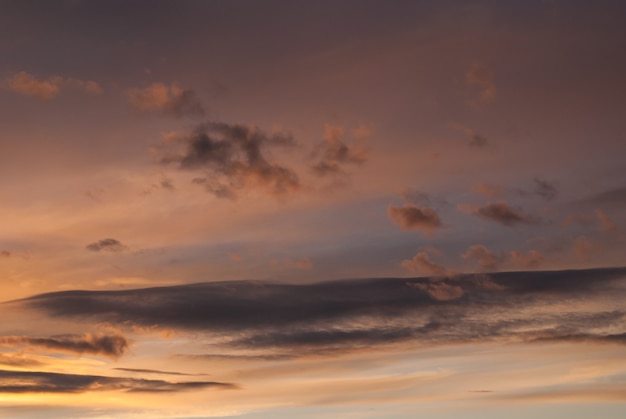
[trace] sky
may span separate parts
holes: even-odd
[[[534,0],[402,1],[398,0],[290,1],[0,0],[0,418],[329,418],[621,418],[626,405],[626,103],[625,6],[622,1]]]

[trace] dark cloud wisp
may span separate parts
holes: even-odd
[[[36,347],[51,351],[81,354],[86,354],[101,355],[113,358],[117,358],[123,355],[130,345],[124,336],[117,334],[102,334],[96,335],[88,334],[83,336],[41,337],[15,336],[0,336],[0,346],[23,346]]]
[[[178,392],[204,389],[208,388],[225,389],[234,389],[239,388],[234,384],[230,383],[203,381],[179,382],[173,382],[158,380],[139,379],[119,377],[110,377],[94,375],[65,374],[61,373],[0,370],[0,393],[80,393],[94,391],[107,391],[114,390],[128,392]]]
[[[114,252],[122,252],[128,248],[119,241],[115,239],[109,238],[105,238],[107,239],[102,239],[96,242],[86,245],[85,248],[90,251],[97,252],[103,251]]]

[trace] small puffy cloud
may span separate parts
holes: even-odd
[[[63,79],[57,76],[50,77],[47,79],[38,79],[22,70],[11,78],[6,81],[6,83],[9,89],[17,93],[24,95],[33,96],[45,100],[53,99],[60,92]]]
[[[608,217],[606,213],[599,209],[596,209],[596,215],[600,224],[600,227],[603,232],[612,233],[616,232],[619,230],[616,224]]]
[[[431,282],[419,283],[411,283],[410,285],[425,292],[432,298],[438,301],[452,301],[461,298],[464,294],[463,288],[457,285],[451,284],[441,281],[429,281]]]
[[[476,63],[466,72],[465,77],[466,86],[468,86],[476,97],[470,100],[469,104],[473,106],[477,106],[490,103],[494,101],[496,96],[496,87],[494,81],[493,72],[484,65]]]
[[[460,204],[456,207],[461,211],[481,217],[481,218],[497,222],[506,226],[512,227],[521,224],[531,224],[531,219],[520,211],[512,209],[506,202],[497,202],[488,204],[482,207],[470,204]]]
[[[93,243],[87,245],[86,248],[87,250],[97,252],[103,251],[116,252],[122,252],[128,248],[119,241],[115,239],[110,238],[106,238]]]
[[[91,94],[102,94],[102,87],[95,81],[84,80],[73,78],[65,78],[58,76],[52,76],[45,79],[39,79],[28,73],[23,71],[16,74],[12,77],[6,80],[6,85],[10,90],[23,95],[33,96],[43,100],[50,100],[57,96],[61,91],[61,87],[73,87]]]
[[[401,265],[410,272],[414,272],[424,274],[436,276],[446,276],[450,273],[444,267],[436,263],[431,260],[429,254],[426,252],[419,252],[411,259],[407,259],[402,261]]]
[[[473,260],[479,265],[481,269],[488,271],[492,271],[496,269],[502,261],[502,257],[498,256],[486,247],[482,245],[471,245],[462,255],[463,259]]]
[[[545,258],[539,251],[535,250],[531,250],[526,254],[516,251],[512,251],[510,255],[511,261],[516,267],[531,269],[537,268],[545,262]]]
[[[323,176],[344,173],[343,166],[347,164],[359,165],[365,162],[368,157],[367,151],[363,145],[359,143],[353,144],[346,143],[346,131],[344,127],[327,124],[325,128],[325,133],[323,141],[318,145],[314,154],[319,157],[319,161],[312,166],[313,172],[319,176]],[[353,131],[353,135],[358,141],[370,135],[369,129],[362,127]]]
[[[440,217],[435,211],[429,208],[412,205],[405,205],[401,206],[388,206],[388,215],[393,221],[404,229],[421,231],[427,235],[432,235],[438,229],[443,227]]]
[[[5,346],[25,346],[43,348],[43,349],[58,352],[66,352],[78,354],[85,354],[101,355],[113,358],[118,358],[128,349],[129,344],[124,336],[117,334],[87,334],[83,336],[48,337],[44,338],[21,336],[0,336],[0,345]]]
[[[127,94],[130,104],[136,109],[142,112],[150,112],[159,113],[179,118],[186,116],[203,116],[205,111],[203,107],[196,95],[192,90],[183,89],[175,84],[167,85],[163,83],[155,83],[143,89],[133,88],[128,90]]]
[[[170,138],[163,144],[169,149],[162,160],[163,164],[177,164],[180,170],[199,172],[199,176],[194,179],[194,183],[201,185],[218,198],[236,198],[239,190],[258,188],[272,195],[281,195],[298,190],[300,186],[299,178],[295,172],[286,167],[268,160],[265,154],[278,147],[290,147],[295,144],[291,135],[283,133],[268,134],[254,126],[241,124],[207,123],[198,127],[192,135],[186,137]]]

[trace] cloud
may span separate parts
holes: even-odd
[[[463,288],[457,285],[453,285],[442,281],[433,281],[425,283],[415,283],[413,286],[426,292],[434,299],[440,301],[446,301],[455,300],[462,297],[464,293]]]
[[[619,230],[616,224],[600,209],[596,209],[596,215],[600,224],[601,231],[609,233],[613,233]]]
[[[486,247],[482,245],[471,245],[462,255],[462,259],[468,259],[476,261],[479,266],[484,270],[488,271],[492,271],[498,268],[499,265],[502,261],[502,257],[496,255]]]
[[[340,174],[344,174],[343,166],[350,164],[359,165],[364,163],[368,157],[367,149],[361,144],[348,145],[345,141],[345,130],[343,127],[327,124],[325,128],[325,133],[324,140],[318,146],[314,154],[320,157],[319,161],[312,166],[313,172],[319,176],[324,176]],[[359,129],[354,132],[355,138],[362,139],[369,135],[369,130]]]
[[[6,80],[5,84],[11,90],[19,94],[36,97],[43,100],[51,100],[59,94],[63,86],[77,88],[87,93],[94,94],[102,94],[102,87],[97,82],[70,78],[65,78],[58,76],[52,76],[46,79],[37,79],[35,76],[23,71],[16,74],[12,77]]]
[[[209,283],[118,291],[67,291],[40,295],[11,303],[49,316],[84,322],[86,318],[96,322],[196,331],[199,336],[221,336],[216,347],[266,350],[279,346],[282,354],[295,355],[304,353],[308,344],[332,354],[356,349],[372,350],[371,346],[410,343],[427,346],[493,340],[532,342],[539,336],[555,336],[585,334],[598,337],[626,333],[622,300],[626,297],[626,268],[571,271],[541,271],[462,275],[433,280],[426,278],[395,278],[361,279],[298,284],[287,284],[247,281]],[[255,356],[269,355],[258,351]]]
[[[39,80],[33,76],[23,71],[18,73],[6,81],[6,83],[9,89],[17,93],[24,95],[33,96],[44,100],[48,100],[52,99],[59,94],[61,90],[62,78],[57,76],[51,77],[45,80]]]
[[[195,374],[178,372],[158,370],[152,369],[147,369],[127,368],[117,367],[119,368],[114,368],[114,370],[134,373],[149,374],[176,375],[174,376],[192,376],[205,375],[203,374]]]
[[[526,254],[515,251],[512,251],[510,255],[511,260],[515,266],[526,269],[533,269],[538,267],[545,262],[545,257],[538,251],[533,249]]]
[[[504,187],[496,185],[489,185],[482,183],[471,186],[471,191],[479,194],[491,199],[498,198],[502,197],[506,190]]]
[[[0,393],[78,393],[98,391],[151,392],[176,392],[198,390],[207,388],[226,389],[235,389],[239,387],[231,383],[214,382],[208,381],[174,382],[155,380],[100,376],[96,375],[86,375],[43,372],[0,370]]]
[[[401,206],[388,206],[388,215],[393,221],[404,229],[409,230],[415,230],[420,231],[428,235],[434,234],[435,230],[439,229],[443,227],[442,223],[438,214],[432,209],[415,205],[405,205]]]
[[[475,148],[480,149],[488,147],[490,143],[488,139],[482,135],[477,133],[473,129],[466,127],[462,127],[463,132],[469,140],[468,144],[470,148]]]
[[[6,250],[2,250],[1,252],[0,250],[0,258],[7,258],[11,257],[11,252],[10,252]]]
[[[119,241],[115,239],[110,238],[106,238],[90,244],[85,246],[86,250],[97,252],[103,251],[116,252],[122,252],[128,248]]]
[[[558,191],[555,185],[543,179],[539,178],[534,178],[534,188],[533,192],[537,195],[544,199],[549,201],[554,199],[558,195]]]
[[[466,85],[470,88],[472,88],[477,97],[469,101],[469,105],[476,106],[490,103],[494,101],[496,96],[496,87],[493,78],[493,72],[483,65],[476,63],[466,72],[465,77]]]
[[[203,107],[196,95],[193,91],[181,88],[175,84],[168,85],[161,83],[155,83],[143,89],[132,88],[128,90],[127,95],[129,101],[132,106],[139,111],[144,112],[160,113],[178,118],[189,116],[203,116],[205,112]]]
[[[520,212],[509,207],[507,203],[503,202],[496,203],[491,203],[481,207],[469,204],[458,204],[458,209],[464,212],[479,216],[481,218],[497,222],[506,226],[512,227],[521,224],[530,224],[531,220],[527,216]]]
[[[45,365],[43,362],[25,356],[21,354],[8,354],[0,353],[0,365],[22,368],[28,368],[39,367]]]
[[[113,358],[117,358],[123,355],[130,345],[124,336],[117,334],[111,335],[99,334],[95,335],[89,334],[82,336],[68,336],[60,337],[40,338],[24,336],[0,336],[0,345],[5,346],[25,346],[42,348],[47,350],[73,353],[80,354],[87,353],[85,354],[101,355]]]
[[[428,253],[424,252],[419,252],[411,259],[407,259],[402,261],[401,265],[406,269],[412,272],[420,273],[429,275],[440,276],[445,276],[450,273],[442,266],[430,260]]]
[[[408,203],[423,207],[438,208],[446,207],[450,205],[450,203],[443,196],[439,195],[435,195],[424,192],[418,190],[407,188],[403,188],[400,192],[400,196]]]
[[[170,150],[162,160],[164,164],[177,164],[180,170],[199,171],[204,174],[196,178],[194,182],[203,186],[218,198],[235,198],[240,190],[257,187],[273,195],[281,195],[298,190],[300,185],[297,174],[289,168],[269,161],[265,154],[277,147],[289,147],[295,145],[292,136],[284,133],[268,134],[256,127],[242,124],[209,123],[199,126],[191,136],[167,141],[173,146],[182,146],[182,149]]]

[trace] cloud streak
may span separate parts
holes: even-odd
[[[60,352],[65,352],[79,354],[86,354],[101,355],[113,358],[117,358],[123,355],[129,347],[129,343],[124,336],[117,334],[109,334],[111,335],[99,334],[95,335],[89,334],[81,336],[50,337],[46,338],[22,336],[0,336],[0,346],[24,346],[40,348],[51,351]]]
[[[55,98],[61,91],[63,87],[73,87],[90,94],[102,94],[102,87],[96,81],[83,80],[72,78],[65,78],[58,76],[52,76],[45,79],[40,79],[22,70],[6,80],[5,81],[6,87],[14,92],[22,95],[31,96],[44,100],[50,100]]]
[[[505,202],[498,202],[496,203],[490,203],[482,207],[470,204],[462,204],[458,205],[458,209],[464,212],[475,215],[481,218],[499,223],[509,227],[514,227],[520,224],[531,224],[531,219],[520,211],[512,208]]]
[[[169,393],[204,389],[208,388],[225,389],[234,389],[238,388],[235,384],[209,381],[171,382],[167,381],[91,375],[68,374],[45,372],[33,372],[0,370],[0,393],[16,393],[20,394],[37,393],[78,393],[100,391],[111,391]]]

